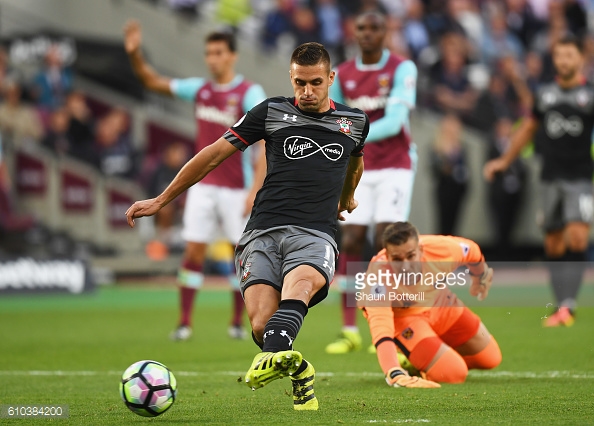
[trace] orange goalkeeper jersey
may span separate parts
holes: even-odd
[[[448,306],[448,297],[451,293],[448,286],[443,282],[439,283],[438,278],[442,278],[448,274],[452,274],[460,267],[465,265],[472,266],[478,264],[483,261],[483,256],[479,247],[474,241],[456,236],[428,235],[419,236],[419,242],[422,248],[421,264],[424,278],[428,284],[408,285],[404,291],[408,293],[423,292],[422,301],[416,301],[407,302],[407,307],[388,307],[393,313],[389,316],[404,316],[418,314],[433,307]],[[370,269],[374,262],[389,262],[384,249],[371,259]],[[386,307],[369,307],[363,310],[370,311],[379,309],[385,312]],[[430,285],[429,277],[436,285]],[[453,280],[459,279],[458,275],[454,275]]]

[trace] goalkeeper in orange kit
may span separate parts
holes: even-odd
[[[472,277],[470,294],[482,301],[487,295],[492,282],[493,271],[486,263],[479,247],[475,242],[460,237],[431,235],[419,235],[417,229],[409,222],[397,222],[387,227],[383,235],[384,248],[372,260],[365,274],[359,274],[359,284],[364,283],[366,291],[358,295],[358,304],[369,324],[373,342],[376,347],[379,362],[389,385],[397,387],[439,387],[438,383],[460,383],[465,381],[469,369],[493,369],[501,363],[501,353],[498,345],[478,316],[463,304],[449,288],[453,285],[463,285],[466,281],[466,274],[457,268],[465,266]],[[409,376],[409,371],[412,375],[418,372],[421,377]]]

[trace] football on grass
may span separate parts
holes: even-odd
[[[130,410],[139,415],[147,417],[154,417],[162,414],[172,406],[176,398],[177,386],[176,380],[172,372],[164,365],[158,362],[149,360],[145,360],[136,362],[126,369],[122,376],[121,382],[119,386],[121,396],[125,404]]]

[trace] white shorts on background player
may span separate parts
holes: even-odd
[[[219,234],[218,229],[222,231],[224,237],[234,244],[238,242],[242,234],[248,218],[243,216],[245,202],[248,191],[247,189],[239,189],[198,183],[191,187],[188,191],[183,217],[183,226],[182,237],[186,242],[212,243]]]
[[[408,220],[410,211],[414,179],[414,170],[398,168],[394,169],[365,170],[355,191],[355,198],[358,202],[358,207],[350,214],[345,214],[346,218],[342,225],[363,225],[367,226],[379,223],[390,223]]]

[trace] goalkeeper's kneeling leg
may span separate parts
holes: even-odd
[[[462,356],[469,370],[470,369],[492,369],[496,367],[501,363],[502,355],[499,347],[493,336],[491,336],[488,345],[478,353],[473,355],[468,355]]]
[[[441,383],[463,383],[468,375],[468,368],[463,358],[455,351],[452,348],[448,347],[446,351],[442,353],[436,361],[425,372],[427,379]]]
[[[424,372],[426,379],[440,383],[461,383],[465,381],[468,373],[468,368],[466,362],[459,354],[437,337],[429,337],[420,341],[409,354],[408,359],[419,371]]]

